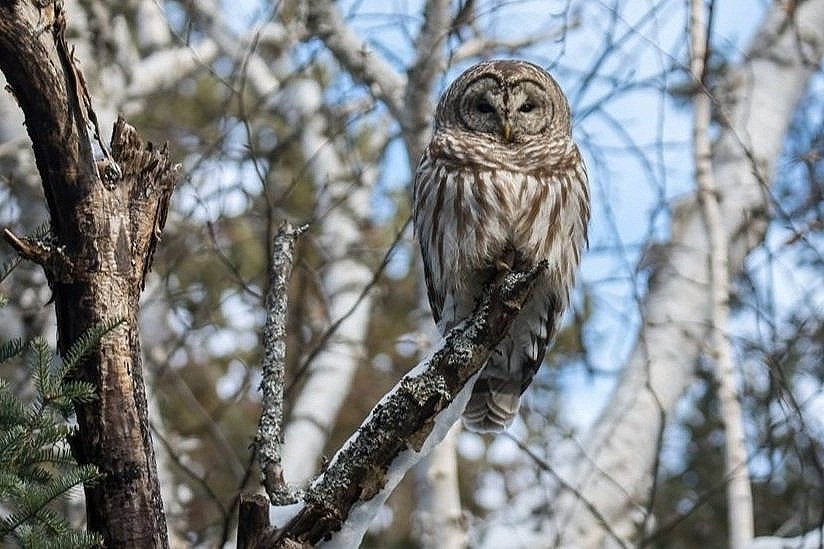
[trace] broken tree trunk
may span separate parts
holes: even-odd
[[[165,147],[160,149],[142,141],[121,118],[114,126],[110,153],[99,137],[99,130],[85,81],[64,38],[65,20],[61,2],[0,2],[0,68],[24,113],[51,218],[51,236],[45,240],[22,239],[6,229],[3,236],[23,256],[43,266],[53,291],[58,327],[58,348],[63,353],[81,333],[105,319],[122,319],[122,324],[103,338],[98,349],[75,371],[75,377],[95,383],[98,400],[77,406],[78,431],[70,444],[78,463],[95,465],[104,476],[95,485],[85,486],[88,528],[101,534],[107,547],[164,547],[168,545],[165,522],[149,428],[138,335],[138,301],[165,218],[176,174]],[[90,130],[101,145],[103,160],[95,161]]]

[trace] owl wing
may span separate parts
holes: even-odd
[[[547,345],[553,340],[568,302],[581,252],[587,240],[587,226],[590,210],[586,171],[576,148],[571,151],[568,169],[554,184],[559,191],[560,202],[544,201],[545,212],[538,217],[546,225],[542,228],[530,225],[533,232],[550,236],[550,241],[558,234],[564,239],[555,251],[539,254],[551,261],[549,271],[536,285],[529,300],[513,323],[508,335],[495,351],[479,376],[464,415],[464,422],[469,428],[479,431],[500,431],[512,422],[518,411],[521,395],[530,383],[543,360]]]
[[[427,147],[417,167],[413,187],[413,228],[421,249],[428,300],[436,325],[440,322],[446,296],[446,288],[442,271],[441,260],[442,251],[436,250],[438,237],[437,228],[439,224],[437,219],[440,214],[440,206],[438,198],[440,186],[444,177],[433,158],[430,149]]]
[[[440,322],[445,296],[436,285],[432,282],[433,278],[432,267],[429,260],[428,262],[424,257],[423,265],[427,291],[427,295],[434,321],[437,326]]]

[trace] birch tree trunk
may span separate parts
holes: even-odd
[[[467,547],[469,542],[466,522],[463,515],[458,486],[458,470],[457,445],[462,426],[458,420],[451,428],[445,437],[419,465],[415,472],[418,477],[416,492],[418,500],[418,509],[416,513],[416,525],[419,532],[417,536],[423,549],[461,549]]]
[[[513,534],[513,521],[518,532],[533,532],[525,544],[534,547],[629,547],[642,537],[650,521],[649,510],[662,431],[677,402],[693,379],[693,372],[712,321],[707,299],[709,284],[709,248],[702,214],[696,195],[680,200],[673,212],[671,235],[666,251],[650,277],[648,293],[641,310],[643,321],[634,350],[604,411],[578,452],[563,461],[570,465],[557,471],[564,480],[550,493],[551,510],[530,505],[536,494],[524,494],[520,505],[512,505],[518,516],[504,511],[487,532],[486,547]],[[741,272],[747,253],[763,240],[770,204],[766,190],[775,169],[792,115],[824,51],[824,0],[810,0],[789,11],[782,5],[774,3],[741,64],[731,71],[730,82],[735,86],[730,101],[720,106],[728,122],[712,149],[712,170],[717,186],[724,236],[730,247],[728,266],[731,278]]]
[[[371,296],[362,292],[372,278],[371,268],[353,258],[351,251],[362,239],[359,227],[368,217],[369,188],[355,187],[343,161],[329,144],[319,112],[322,91],[316,82],[302,81],[299,93],[289,93],[293,106],[301,113],[302,145],[318,189],[320,211],[327,211],[321,225],[320,243],[330,260],[322,279],[325,292],[329,296],[329,315],[331,325],[343,319],[325,348],[312,360],[310,376],[295,403],[285,434],[283,463],[289,483],[303,484],[315,473],[317,460],[349,389],[354,371],[362,356],[362,346],[368,325]],[[407,82],[398,74],[346,25],[337,6],[328,1],[310,2],[305,6],[309,31],[317,34],[352,76],[373,88],[399,122],[410,152],[409,159],[413,170],[430,130],[427,113],[431,112],[430,93],[434,80],[443,68],[443,44],[451,21],[448,15],[449,1],[429,0],[424,7],[425,22],[420,31],[416,47],[418,52]]]
[[[698,88],[693,101],[693,141],[698,198],[705,224],[708,242],[708,251],[710,326],[707,352],[714,362],[718,387],[717,391],[725,433],[725,473],[727,494],[729,542],[730,549],[743,549],[752,539],[754,534],[752,493],[750,483],[742,410],[737,394],[731,344],[729,338],[729,311],[730,289],[728,259],[729,251],[720,208],[720,196],[712,170],[712,155],[710,129],[712,108],[710,92],[705,87],[705,60],[708,54],[708,37],[704,1],[692,0],[690,4],[690,40],[691,46],[690,69],[693,80]]]
[[[0,66],[24,114],[51,219],[51,241],[38,241],[20,238],[6,230],[4,236],[21,255],[43,266],[53,292],[58,328],[58,348],[64,352],[84,331],[103,320],[123,319],[123,324],[103,338],[99,347],[75,374],[98,387],[97,401],[77,405],[78,432],[70,444],[78,463],[96,465],[104,480],[85,488],[88,528],[100,533],[108,547],[161,547],[168,546],[164,513],[159,490],[142,377],[137,318],[138,300],[163,225],[176,174],[165,150],[142,142],[131,127],[121,120],[114,127],[110,153],[96,163],[88,131],[100,133],[84,79],[64,38],[66,22],[61,3],[20,2],[0,4]]]

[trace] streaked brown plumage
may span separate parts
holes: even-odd
[[[520,397],[536,373],[566,307],[586,237],[590,209],[587,176],[578,148],[572,140],[569,106],[557,83],[541,67],[522,61],[491,61],[475,65],[459,76],[443,95],[436,110],[433,135],[417,169],[413,192],[414,229],[422,250],[430,305],[442,334],[471,313],[484,286],[504,268],[533,265],[546,258],[550,265],[508,333],[482,371],[464,414],[464,424],[476,431],[499,431],[511,423],[518,412]]]

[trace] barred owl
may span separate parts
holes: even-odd
[[[535,285],[533,293],[478,377],[463,417],[465,425],[475,431],[499,431],[511,424],[519,409],[520,397],[537,371],[567,305],[587,233],[590,208],[587,177],[580,153],[572,138],[569,104],[557,83],[545,70],[529,62],[501,60],[479,63],[460,75],[442,96],[436,110],[433,135],[417,168],[413,191],[413,216],[415,233],[421,247],[429,300],[435,321],[443,334],[472,312],[484,287],[509,268],[527,268],[546,258],[550,266]]]

